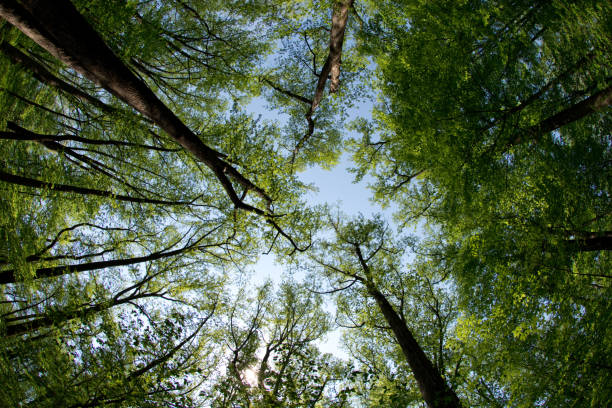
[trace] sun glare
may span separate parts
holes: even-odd
[[[245,381],[249,386],[253,387],[257,385],[258,377],[258,376],[255,370],[251,368],[247,368],[243,373],[243,377]]]

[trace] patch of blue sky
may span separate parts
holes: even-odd
[[[358,182],[354,181],[354,176],[349,170],[353,165],[349,153],[344,153],[341,157],[339,164],[329,170],[318,167],[311,167],[298,175],[303,182],[315,187],[305,195],[308,205],[328,204],[336,207],[349,218],[362,214],[368,218],[376,214],[382,214],[385,220],[393,227],[392,214],[394,207],[383,209],[371,200],[372,194],[368,187],[373,180],[367,177]],[[256,286],[268,280],[273,281],[276,287],[283,279],[291,278],[298,281],[304,279],[304,274],[293,270],[289,270],[278,263],[273,254],[262,255],[252,269],[251,283]],[[324,353],[329,353],[339,358],[346,359],[350,358],[342,345],[341,339],[343,330],[336,329],[329,332],[323,340],[317,342],[319,349]],[[262,120],[275,121],[281,125],[286,119],[281,113],[267,109],[265,100],[261,98],[254,98],[247,107],[248,111],[254,115],[261,116]],[[372,102],[362,102],[349,109],[349,119],[360,117],[371,118]],[[335,315],[335,305],[331,297],[327,297],[325,307],[332,317]],[[346,130],[345,139],[359,137],[356,133]]]

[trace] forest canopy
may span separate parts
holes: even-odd
[[[605,1],[290,0],[214,1],[182,0],[0,0],[0,384],[0,406],[41,407],[578,407],[607,406],[612,399],[612,111],[612,4]],[[313,168],[332,169],[343,155],[350,158],[354,180],[369,182],[371,199],[381,209],[394,208],[392,222],[381,215],[347,216],[339,204],[314,205],[307,199],[315,186],[303,182],[300,173]],[[248,279],[262,254],[273,254],[285,272],[271,282]],[[322,352],[321,343],[331,332],[341,332],[345,358]]]

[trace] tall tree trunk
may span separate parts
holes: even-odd
[[[314,111],[319,104],[322,98],[325,85],[330,75],[330,92],[332,93],[337,91],[339,84],[339,79],[343,41],[350,8],[354,0],[334,1],[332,17],[332,25],[330,33],[330,40],[329,53],[325,63],[321,70],[309,114],[311,116]]]
[[[334,2],[332,14],[332,26],[330,32],[330,43],[328,56],[320,72],[312,101],[296,95],[289,95],[286,91],[284,93],[297,99],[303,102],[310,103],[309,109],[305,114],[308,124],[308,129],[306,133],[297,143],[292,154],[291,163],[294,163],[296,156],[314,132],[314,121],[312,117],[322,98],[328,78],[330,78],[330,93],[338,92],[339,84],[339,80],[342,50],[346,26],[349,12],[353,4],[353,0],[344,0]]]
[[[341,59],[344,37],[349,11],[353,4],[353,0],[345,0],[336,4],[335,5],[332,17],[332,27],[330,35],[330,50],[329,54],[330,64],[330,93],[336,93],[339,87]]]
[[[264,216],[268,211],[247,204],[239,197],[232,184],[230,178],[247,190],[252,191],[266,201],[267,206],[273,201],[266,193],[246,178],[228,163],[220,159],[217,152],[205,144],[166,106],[156,96],[112,51],[72,4],[67,0],[23,0],[20,4],[14,0],[0,0],[0,15],[57,58],[75,70],[104,88],[152,121],[165,131],[182,146],[210,168],[220,182],[235,206]]]
[[[373,297],[385,319],[389,325],[417,381],[421,394],[429,408],[458,408],[462,407],[460,400],[431,362],[418,343],[407,326],[383,294],[374,285],[371,271],[358,244],[353,243],[357,257],[363,270],[365,278],[358,277],[366,287],[369,295]]]
[[[420,391],[429,408],[457,408],[462,406],[459,399],[455,393],[446,383],[422,349],[403,320],[393,308],[384,295],[371,285],[367,285],[368,292],[375,300],[379,308],[390,327],[410,367],[419,386]]]

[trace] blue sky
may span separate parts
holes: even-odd
[[[384,211],[370,199],[372,195],[367,186],[370,180],[366,177],[360,182],[355,184],[353,175],[347,170],[352,166],[349,154],[345,153],[341,158],[339,164],[330,170],[325,170],[319,167],[313,167],[299,174],[302,181],[315,186],[317,191],[309,192],[307,196],[309,204],[337,204],[344,214],[351,216],[361,213],[367,216],[377,213],[383,213],[389,223],[392,219],[392,210],[388,209]],[[277,284],[287,276],[282,266],[275,262],[274,255],[261,255],[258,262],[251,268],[254,273],[251,278],[251,284],[258,285],[269,279]],[[341,329],[335,329],[328,334],[325,341],[318,343],[322,352],[330,353],[340,358],[349,359],[348,355],[341,347]],[[282,123],[283,117],[276,112],[267,109],[265,100],[256,97],[246,108],[255,115],[261,115],[261,119],[277,121]],[[360,116],[370,118],[372,109],[372,101],[367,101],[359,104],[349,110],[349,117],[354,119]],[[332,297],[328,296],[326,300],[328,310],[334,318],[335,308]],[[360,136],[346,130],[345,138]],[[299,280],[299,275],[293,277]]]
[[[368,182],[367,178],[358,183],[353,182],[354,177],[348,170],[352,165],[349,154],[343,154],[339,164],[329,171],[317,167],[309,169],[299,175],[303,182],[315,185],[318,191],[308,193],[309,204],[337,204],[347,216],[361,214],[367,215],[382,212],[381,208],[370,200],[371,193],[367,187]],[[251,281],[255,284],[259,284],[268,279],[276,283],[282,280],[284,275],[283,267],[275,263],[274,255],[261,255],[260,260],[253,267],[254,274]],[[330,353],[340,358],[349,359],[349,355],[344,351],[341,342],[342,330],[336,329],[328,333],[324,341],[318,343],[321,352]],[[327,308],[334,318],[335,308],[332,296],[326,296]],[[391,221],[391,213],[389,209],[384,213],[388,221]]]
[[[311,204],[327,203],[338,204],[342,211],[348,215],[355,215],[361,212],[365,215],[380,212],[380,208],[370,202],[371,193],[367,188],[367,182],[354,183],[352,174],[346,169],[351,166],[350,157],[344,153],[339,164],[331,170],[325,170],[318,168],[312,168],[300,174],[300,178],[305,182],[314,184],[318,188],[318,192],[309,192],[308,197]],[[283,276],[283,268],[274,262],[274,255],[262,255],[258,263],[253,266],[254,274],[253,283],[257,284],[269,279],[277,283],[281,281]],[[340,358],[349,359],[348,354],[343,351],[341,344],[341,330],[334,330],[326,336],[326,340],[318,344],[322,352],[330,353]],[[333,315],[334,311],[332,297],[327,297],[328,309]]]

